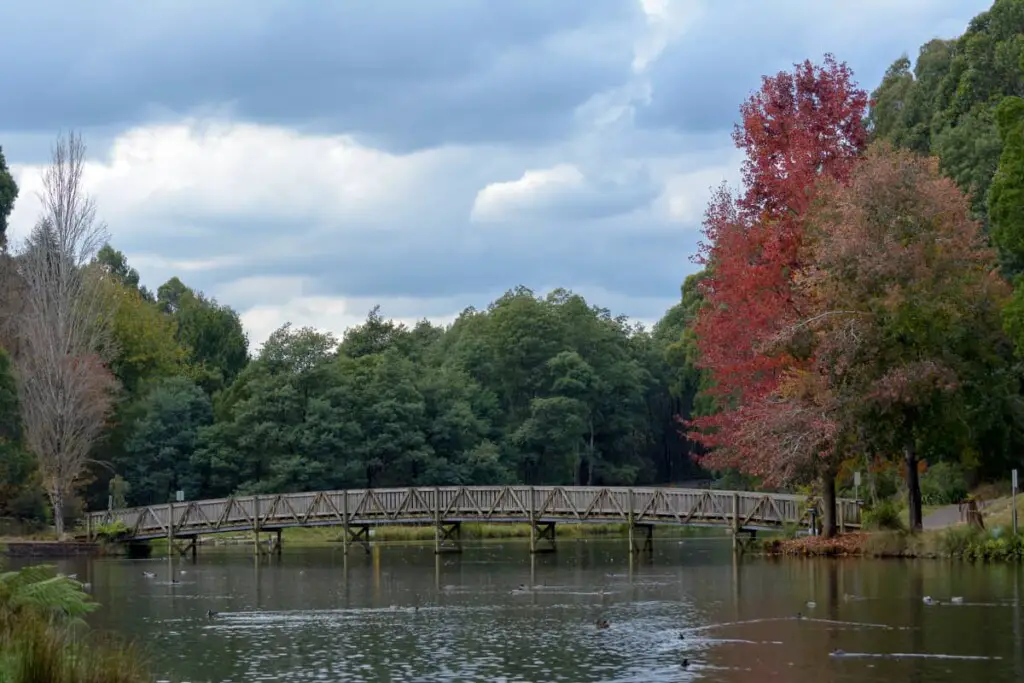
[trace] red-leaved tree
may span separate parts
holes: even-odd
[[[768,484],[781,484],[816,470],[813,458],[833,452],[829,439],[834,427],[820,412],[793,412],[792,401],[781,407],[779,397],[812,396],[802,371],[811,360],[790,345],[780,346],[776,339],[808,314],[794,281],[803,266],[804,219],[822,177],[844,182],[867,140],[864,117],[868,96],[853,83],[850,69],[827,54],[821,66],[805,61],[792,71],[764,78],[761,89],[741,106],[742,121],[733,132],[736,146],[745,151],[742,194],[734,197],[724,186],[713,196],[703,221],[705,238],[697,258],[708,274],[701,284],[706,302],[698,314],[695,327],[701,367],[710,372],[718,413],[688,422],[689,436],[710,450],[704,462],[714,468],[733,467],[764,478]],[[796,420],[810,428],[796,448],[773,435],[792,432],[774,428],[772,422]]]

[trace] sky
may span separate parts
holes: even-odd
[[[410,323],[424,317],[447,324],[469,305],[480,308],[518,284],[542,294],[558,286],[574,290],[596,304],[650,325],[675,303],[700,239],[701,219],[710,191],[724,181],[737,185],[741,158],[730,137],[740,103],[760,85],[760,77],[831,52],[849,64],[869,92],[892,61],[934,37],[955,37],[991,0],[563,0],[396,0],[309,2],[290,0],[113,0],[33,2],[0,0],[0,63],[0,144],[22,190],[11,218],[13,244],[25,236],[39,215],[40,175],[57,133],[75,128],[90,147],[85,181],[115,247],[125,252],[151,289],[174,275],[239,311],[254,348],[284,322],[343,333],[378,303],[383,315]]]

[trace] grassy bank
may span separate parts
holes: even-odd
[[[139,683],[150,680],[142,658],[132,645],[89,631],[82,618],[97,607],[78,582],[55,574],[50,567],[37,566],[0,574],[0,683]]]
[[[1024,560],[1024,534],[1014,535],[1009,528],[999,527],[989,530],[981,530],[963,526],[955,526],[947,529],[910,534],[902,530],[865,532],[841,535],[833,539],[810,537],[795,539],[769,539],[763,542],[762,550],[766,555],[781,556],[806,556],[896,558],[957,559],[971,561],[1015,562]]]

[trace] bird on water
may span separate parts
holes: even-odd
[[[595,625],[597,629],[606,629],[610,627],[610,623],[605,619],[601,618],[596,621]]]
[[[206,614],[206,615],[208,619],[212,619],[218,616],[219,614],[220,613],[212,610],[208,610]]]

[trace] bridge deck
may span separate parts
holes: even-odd
[[[130,530],[123,540],[142,540],[163,537],[187,538],[210,533],[320,526],[366,527],[380,525],[437,525],[456,522],[533,523],[625,523],[637,526],[652,525],[720,526],[735,529],[769,529],[787,524],[808,525],[812,509],[820,516],[821,504],[796,495],[672,488],[479,486],[475,487],[421,487],[333,491],[237,497],[157,505],[87,513],[85,535],[92,537],[102,526],[121,521]],[[860,509],[854,500],[839,499],[839,518],[845,527],[860,527]]]

